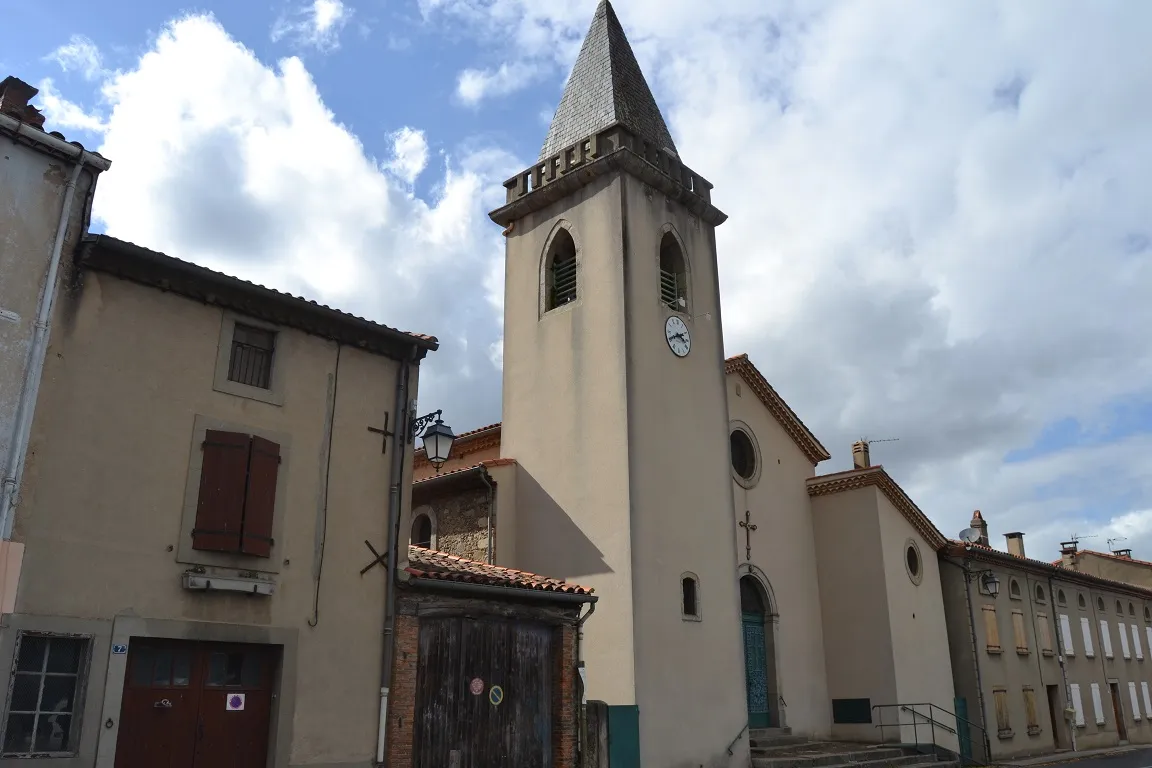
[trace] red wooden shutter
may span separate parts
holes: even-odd
[[[280,445],[257,436],[252,438],[252,447],[248,469],[247,495],[244,507],[244,523],[242,545],[242,553],[266,557],[271,554],[272,532],[280,451]]]
[[[227,552],[236,552],[240,550],[251,438],[245,434],[208,430],[202,445],[203,459],[195,526],[192,533],[194,549]]]

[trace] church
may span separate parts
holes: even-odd
[[[716,233],[727,217],[713,201],[712,183],[687,165],[692,148],[677,148],[609,1],[603,0],[595,14],[535,164],[505,182],[506,203],[489,214],[506,238],[502,422],[459,435],[450,459],[437,467],[416,453],[409,543],[493,564],[569,580],[594,589],[600,601],[583,627],[579,654],[585,698],[634,708],[643,766],[748,765],[749,729],[771,728],[814,739],[878,740],[876,707],[928,702],[951,712],[955,696],[937,553],[947,540],[884,469],[871,464],[866,442],[853,446],[854,469],[825,475],[817,467],[831,455],[746,355],[725,358]]]

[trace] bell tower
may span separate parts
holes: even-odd
[[[611,4],[603,0],[597,9],[536,163],[505,182],[507,202],[489,216],[506,230],[506,252],[502,456],[517,459],[515,560],[504,565],[557,575],[594,587],[601,600],[582,632],[588,698],[637,708],[642,765],[649,766],[748,764],[747,739],[740,739],[731,757],[726,750],[747,723],[731,482],[715,230],[727,217],[711,202],[711,184],[684,164]]]

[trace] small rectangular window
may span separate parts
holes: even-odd
[[[1048,615],[1043,613],[1036,614],[1036,622],[1038,638],[1038,643],[1042,654],[1048,656],[1053,655],[1051,630],[1048,621]]]
[[[986,649],[988,653],[1001,653],[1001,648],[995,607],[990,605],[984,605],[982,608],[983,612],[986,638]]]
[[[1014,634],[1014,638],[1017,654],[1026,655],[1030,653],[1023,613],[1021,609],[1012,611],[1012,622]]]
[[[1001,738],[1010,738],[1013,734],[1010,725],[1010,714],[1007,696],[1007,690],[1003,688],[994,688],[993,693],[998,735]]]
[[[4,757],[59,756],[76,754],[79,740],[79,724],[75,715],[81,709],[84,684],[87,673],[89,640],[85,638],[65,637],[22,632],[17,639],[16,662],[5,713],[2,753]]]
[[[234,329],[228,376],[229,380],[242,384],[263,389],[271,389],[271,377],[274,352],[275,332],[242,324],[236,323]]]

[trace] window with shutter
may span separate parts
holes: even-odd
[[[1152,654],[1152,627],[1145,627],[1147,644],[1150,654]]]
[[[1136,659],[1141,662],[1144,658],[1142,646],[1140,638],[1139,628],[1136,624],[1132,624],[1131,629],[1132,643]]]
[[[1069,616],[1065,614],[1060,614],[1059,616],[1061,631],[1061,638],[1063,645],[1062,653],[1067,656],[1074,656],[1075,654],[1073,643],[1073,639]]]
[[[1002,651],[1000,641],[995,607],[990,605],[984,605],[982,608],[983,612],[986,638],[986,649],[988,653],[999,653]]]
[[[1034,689],[1027,685],[1023,690],[1023,694],[1026,714],[1027,726],[1027,734],[1034,735],[1040,734],[1041,730],[1037,714],[1036,702]]]
[[[1122,655],[1123,659],[1129,659],[1131,654],[1130,653],[1126,624],[1118,622],[1118,635],[1120,640]]]
[[[1022,610],[1013,610],[1012,615],[1012,623],[1015,643],[1017,654],[1026,655],[1030,653]]]
[[[1113,653],[1108,624],[1106,620],[1100,620],[1099,625],[1100,625],[1101,641],[1104,652],[1106,658],[1113,659]]]
[[[1146,717],[1152,718],[1152,696],[1150,693],[1148,682],[1141,682],[1141,688],[1144,704],[1144,712]]]
[[[1104,725],[1106,721],[1102,704],[1101,691],[1098,683],[1091,683],[1091,695],[1094,709],[1095,721],[1097,725]]]
[[[1092,637],[1092,630],[1090,620],[1086,617],[1081,617],[1080,620],[1085,651],[1086,658],[1094,658],[1094,649]]]
[[[1132,719],[1137,722],[1141,720],[1139,697],[1138,696],[1136,682],[1128,682],[1128,687],[1132,709]]]
[[[666,232],[662,238],[659,255],[660,293],[661,303],[675,311],[687,312],[687,276],[686,261],[680,247],[679,243],[671,232]]]
[[[1006,689],[1002,688],[994,688],[993,692],[998,735],[1001,738],[1010,738],[1013,734],[1010,725],[1010,714]]]
[[[545,263],[545,303],[544,310],[547,312],[576,300],[578,296],[577,255],[575,242],[567,229],[560,228],[556,233],[549,248]]]
[[[1042,654],[1048,656],[1053,655],[1052,638],[1047,614],[1041,613],[1036,614],[1036,622],[1039,646]]]
[[[1075,713],[1075,725],[1082,728],[1085,724],[1085,719],[1079,684],[1069,684],[1071,698],[1071,702]]]
[[[277,480],[280,461],[280,446],[262,437],[208,429],[202,446],[203,456],[195,525],[192,532],[193,548],[198,550],[248,554],[267,558],[271,552]]]

